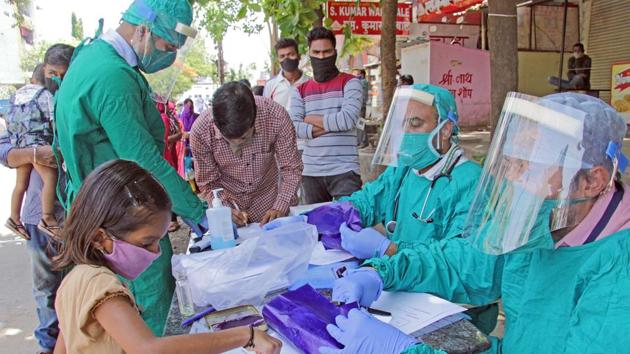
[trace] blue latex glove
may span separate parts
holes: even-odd
[[[347,318],[341,315],[335,318],[336,326],[331,324],[327,325],[327,331],[335,340],[345,347],[342,349],[323,347],[318,348],[321,354],[343,354],[366,353],[387,353],[398,354],[403,352],[417,343],[417,340],[405,334],[391,325],[384,323],[369,315],[357,309],[353,309],[348,314]]]
[[[362,259],[367,259],[375,257],[381,257],[384,255],[391,243],[389,239],[373,228],[366,228],[358,232],[351,229],[345,223],[340,226],[341,242],[341,247],[357,258]]]
[[[381,294],[383,287],[383,282],[379,275],[374,269],[366,268],[352,269],[347,271],[343,278],[337,279],[333,286],[332,301],[346,303],[358,302],[360,306],[366,307],[371,305]]]
[[[182,218],[182,219],[191,229],[198,237],[202,237],[208,230],[208,222],[207,217],[204,212],[203,217],[199,223],[195,223],[193,220],[186,218]]]
[[[268,231],[273,230],[286,225],[296,223],[303,222],[307,222],[308,219],[306,215],[298,215],[294,216],[290,216],[278,218],[268,223],[263,226],[263,230]]]

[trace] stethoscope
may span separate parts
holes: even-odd
[[[444,177],[451,181],[452,177],[451,172],[458,163],[462,155],[459,155],[447,169],[436,176],[431,182],[428,190],[425,196],[423,204],[419,216],[415,211],[411,214],[414,219],[426,224],[430,224],[434,222],[433,216],[436,210],[435,207],[425,218],[424,216],[428,202],[436,183],[440,178]],[[386,230],[391,234],[393,234],[396,228],[397,222],[397,215],[399,204],[401,188],[399,189],[396,195],[395,200],[393,219],[385,225]],[[411,170],[410,170],[405,177],[407,177]]]

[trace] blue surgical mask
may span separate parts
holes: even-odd
[[[444,121],[429,133],[405,133],[401,142],[398,154],[398,162],[399,166],[410,167],[419,170],[423,169],[436,163],[442,156],[433,145],[432,140],[439,132],[446,122]]]
[[[496,187],[500,191],[492,193],[492,200],[488,200],[487,207],[493,209],[489,211],[478,210],[470,212],[476,214],[477,222],[484,223],[484,227],[475,231],[474,243],[477,248],[485,253],[498,255],[507,253],[529,251],[540,248],[553,248],[553,243],[549,223],[552,210],[558,205],[552,201],[548,201],[522,187],[520,184],[505,180]]]
[[[167,68],[171,66],[175,61],[177,57],[177,52],[165,51],[157,49],[155,45],[154,39],[152,37],[149,39],[152,47],[151,54],[147,55],[139,56],[139,60],[138,65],[140,69],[144,72],[149,74],[154,73]]]

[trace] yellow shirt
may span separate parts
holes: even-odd
[[[125,353],[122,349],[97,321],[93,315],[96,308],[111,298],[118,296],[126,296],[135,307],[135,301],[130,291],[126,288],[112,271],[102,266],[78,265],[64,278],[58,290],[55,303],[56,310],[59,321],[59,327],[63,335],[67,353],[105,353],[110,354]]]

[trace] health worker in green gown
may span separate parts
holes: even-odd
[[[394,254],[400,250],[435,241],[455,237],[462,234],[466,215],[470,207],[482,168],[476,163],[467,159],[458,143],[458,114],[455,99],[449,91],[439,86],[424,84],[399,87],[395,93],[373,162],[388,167],[375,181],[368,183],[360,190],[339,201],[351,203],[361,216],[361,223],[365,228],[357,232],[344,225],[340,226],[341,246],[356,257],[362,259]],[[489,303],[469,310],[473,323],[485,333],[490,333],[496,324],[499,306],[495,303]],[[297,221],[304,220],[297,216],[273,221],[264,228],[273,228],[292,219]],[[384,224],[386,236],[371,226]]]
[[[630,315],[630,194],[628,185],[621,182],[621,175],[629,162],[621,151],[626,129],[626,123],[613,108],[599,99],[577,93],[561,93],[538,98],[517,94],[508,94],[466,222],[464,235],[400,251],[395,256],[369,259],[360,269],[350,271],[334,284],[333,299],[346,302],[357,301],[366,306],[379,297],[382,290],[432,293],[454,302],[478,304],[502,298],[505,311],[505,332],[502,339],[492,337],[489,353],[625,353],[630,347],[630,338],[627,334],[627,320]],[[328,331],[345,349],[321,348],[321,353],[441,353],[360,311],[352,310],[347,317],[338,317],[335,325],[329,325]]]
[[[357,233],[344,225],[340,228],[342,247],[360,259],[395,254],[398,248],[405,248],[435,240],[450,238],[461,234],[463,222],[470,205],[476,184],[481,172],[479,165],[467,159],[457,141],[458,127],[458,115],[455,99],[448,90],[434,85],[418,84],[398,88],[395,93],[373,162],[388,167],[376,180],[366,184],[362,189],[339,201],[351,203],[361,216],[361,223],[365,228]],[[265,226],[268,230],[293,221],[303,221],[303,216],[277,219]],[[385,226],[385,236],[372,227],[379,224]]]
[[[481,172],[480,166],[465,157],[457,139],[458,129],[458,115],[455,99],[447,89],[433,85],[418,84],[397,89],[372,164],[389,166],[377,179],[341,201],[349,201],[359,211],[364,229],[358,233],[344,226],[340,229],[343,248],[361,259],[394,254],[398,248],[405,248],[435,240],[450,238],[461,234],[465,216],[470,206],[475,187]],[[370,227],[382,223],[387,233],[387,237]]]
[[[165,188],[173,203],[173,211],[193,224],[202,222],[205,214],[203,205],[190,187],[164,159],[164,126],[154,100],[167,98],[179,70],[172,70],[173,75],[165,74],[162,81],[164,85],[161,96],[152,91],[144,75],[158,72],[171,66],[178,60],[182,60],[197,31],[190,27],[192,20],[192,9],[187,0],[135,0],[124,13],[119,28],[101,34],[100,27],[94,39],[84,41],[76,50],[67,73],[56,96],[56,142],[60,149],[67,170],[66,205],[70,206],[86,176],[102,163],[118,158],[134,161],[154,175]],[[174,288],[170,261],[173,249],[167,236],[160,242],[161,256],[143,273],[136,279],[128,279],[127,283],[132,291],[145,321],[156,335],[162,335]]]

